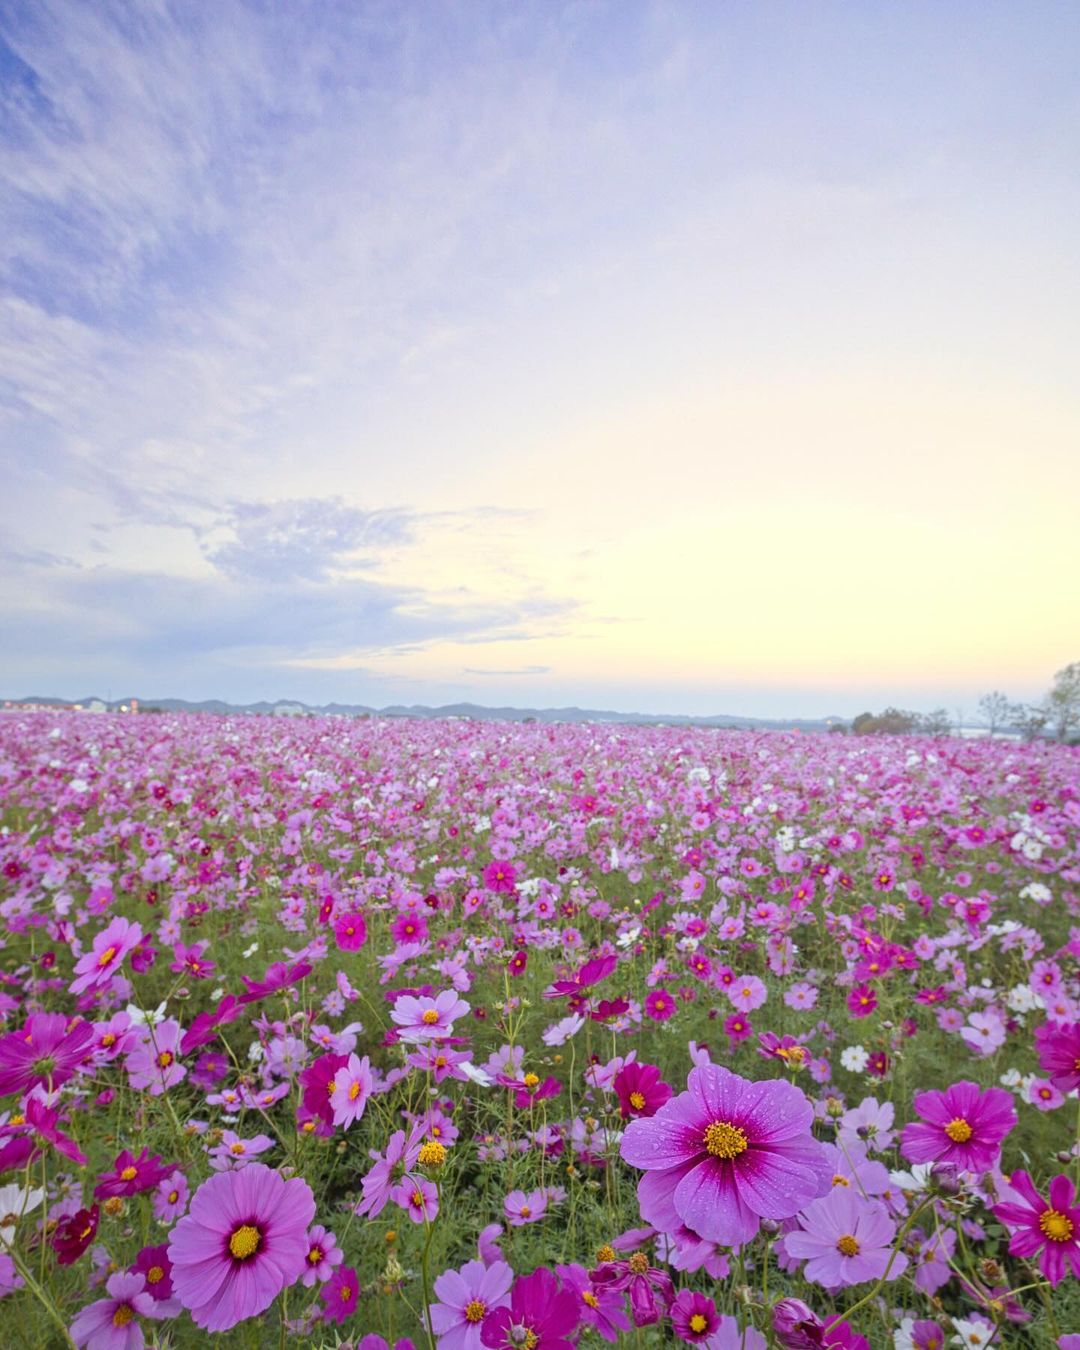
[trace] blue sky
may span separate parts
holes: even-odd
[[[1073,582],[1080,569],[1078,418],[1078,13],[1072,4],[730,4],[0,3],[0,552],[1,692],[410,702],[475,701],[758,714],[853,712],[888,702],[969,707],[990,686],[1033,697],[1080,648]]]

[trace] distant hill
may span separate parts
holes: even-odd
[[[106,701],[95,695],[72,701],[40,696],[30,696],[9,701],[17,705],[69,708],[76,703],[84,709],[104,706],[113,712],[136,703],[141,712],[153,708],[171,712],[227,714],[248,714],[372,716],[428,719],[439,718],[458,718],[487,721],[558,723],[604,723],[620,725],[661,725],[753,729],[797,729],[810,732],[822,732],[837,724],[847,725],[845,719],[835,717],[775,719],[718,714],[699,716],[672,714],[629,713],[576,707],[548,708],[489,707],[466,702],[433,707],[425,705],[392,705],[378,709],[367,705],[334,703],[312,706],[296,700],[261,701],[248,704],[234,704],[218,699],[191,701],[182,699],[131,697]]]

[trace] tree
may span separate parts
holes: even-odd
[[[980,698],[978,705],[978,712],[991,737],[997,729],[1011,724],[1014,711],[1014,706],[1007,696],[1000,691],[993,691]]]
[[[952,730],[952,721],[946,708],[938,708],[930,712],[919,716],[917,729],[924,735],[939,737],[949,735]]]
[[[1046,708],[1038,705],[1018,705],[1014,707],[1012,717],[1012,724],[1020,730],[1027,741],[1034,741],[1043,735],[1049,720],[1049,716]]]
[[[1074,732],[1080,732],[1080,660],[1067,665],[1055,674],[1054,683],[1046,699],[1046,711],[1056,739],[1063,741],[1068,740]]]

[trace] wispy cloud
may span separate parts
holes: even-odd
[[[531,665],[522,667],[503,669],[490,669],[470,667],[464,668],[462,673],[467,675],[486,676],[506,676],[511,677],[545,675],[550,673],[552,668],[545,665]]]

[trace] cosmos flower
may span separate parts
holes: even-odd
[[[71,1338],[81,1350],[142,1350],[145,1341],[138,1317],[158,1318],[167,1315],[159,1309],[156,1301],[146,1289],[144,1276],[138,1273],[117,1272],[107,1280],[106,1289],[109,1296],[85,1307],[77,1314],[70,1327]]]
[[[671,1279],[664,1271],[652,1267],[644,1252],[634,1251],[624,1260],[615,1259],[604,1261],[588,1274],[595,1288],[615,1292],[629,1291],[632,1318],[636,1327],[658,1323],[674,1301],[675,1293]]]
[[[119,916],[112,920],[106,928],[93,939],[91,951],[83,955],[76,963],[74,969],[75,978],[69,987],[72,994],[79,994],[108,985],[122,965],[124,957],[142,941],[143,931],[140,924]]]
[[[610,1289],[595,1286],[590,1278],[589,1273],[581,1264],[557,1265],[556,1271],[565,1289],[577,1296],[580,1301],[579,1314],[582,1323],[593,1328],[602,1339],[612,1343],[618,1343],[620,1333],[631,1329],[631,1323],[624,1311],[624,1301],[621,1295]]]
[[[693,1344],[709,1341],[720,1326],[720,1319],[714,1302],[699,1292],[684,1289],[679,1292],[670,1309],[673,1331],[682,1341]]]
[[[360,949],[366,941],[367,934],[366,923],[363,915],[357,911],[351,911],[338,917],[334,923],[334,933],[336,943],[339,949],[346,951],[355,951]]]
[[[316,1209],[311,1188],[300,1178],[285,1179],[264,1164],[255,1163],[239,1171],[218,1173],[205,1181],[192,1198],[190,1212],[173,1227],[168,1249],[176,1295],[201,1330],[223,1331],[266,1310],[282,1289],[296,1282],[303,1274],[309,1249],[307,1233]]]
[[[58,1013],[36,1013],[29,1018],[21,1031],[0,1035],[0,1096],[16,1092],[25,1093],[36,1086],[57,1088],[69,1080],[79,1067],[89,1058],[95,1047],[95,1029],[91,1024],[80,1020],[71,1023],[70,1019]]]
[[[980,1089],[975,1083],[960,1081],[944,1091],[929,1091],[916,1094],[913,1099],[914,1108],[922,1119],[904,1126],[901,1138],[901,1152],[910,1162],[943,1162],[971,1172],[983,1172],[993,1167],[999,1158],[1001,1143],[1016,1124],[1017,1118],[1011,1095],[1001,1088]]]
[[[1049,1201],[1043,1199],[1026,1171],[1020,1170],[1012,1175],[1010,1184],[1022,1199],[1022,1203],[1002,1203],[993,1207],[994,1214],[1012,1230],[1009,1247],[1010,1254],[1029,1259],[1037,1255],[1040,1270],[1051,1285],[1057,1286],[1069,1269],[1074,1277],[1080,1277],[1080,1208],[1074,1202],[1073,1184],[1065,1174],[1059,1174],[1049,1183]]]
[[[338,1068],[334,1073],[333,1090],[328,1097],[333,1114],[333,1125],[347,1128],[362,1117],[374,1085],[369,1059],[366,1055],[362,1059],[351,1053],[344,1066]]]
[[[786,1254],[805,1261],[804,1277],[831,1290],[883,1277],[888,1266],[891,1279],[898,1277],[908,1265],[906,1256],[899,1252],[888,1265],[897,1228],[882,1203],[865,1199],[850,1186],[837,1186],[827,1195],[810,1203],[797,1217],[800,1228],[787,1233],[783,1239]]]
[[[509,1303],[509,1290],[514,1278],[512,1269],[506,1262],[499,1260],[487,1266],[481,1261],[469,1261],[459,1269],[445,1271],[435,1280],[433,1288],[438,1301],[432,1304],[429,1311],[432,1330],[438,1339],[439,1350],[480,1350],[482,1324],[490,1312]]]
[[[515,1281],[511,1289],[509,1302],[494,1309],[483,1320],[480,1343],[489,1350],[520,1350],[525,1345],[531,1350],[573,1350],[572,1336],[579,1323],[578,1302],[571,1292],[561,1289],[557,1278],[551,1270],[543,1267]]]
[[[825,1151],[812,1136],[813,1106],[796,1086],[779,1080],[752,1083],[715,1064],[691,1069],[687,1089],[660,1108],[652,1118],[630,1121],[620,1145],[623,1160],[646,1171],[637,1188],[642,1218],[661,1231],[674,1232],[684,1225],[700,1237],[728,1246],[747,1242],[757,1233],[761,1218],[785,1219],[830,1188],[832,1172]]]
[[[1068,1093],[1080,1087],[1080,1022],[1067,1023],[1049,1022],[1035,1030],[1035,1044],[1040,1066],[1047,1074],[1051,1081],[1061,1092]]]
[[[619,1099],[622,1119],[650,1117],[671,1098],[674,1089],[661,1078],[660,1070],[655,1066],[631,1060],[614,1077],[613,1087]]]
[[[459,997],[455,990],[451,989],[442,992],[433,998],[425,996],[418,997],[405,995],[396,999],[390,1016],[397,1025],[399,1038],[413,1042],[445,1039],[452,1034],[454,1021],[470,1012],[470,1004]]]
[[[115,1196],[129,1196],[155,1187],[174,1170],[174,1163],[165,1164],[158,1155],[151,1156],[145,1147],[137,1158],[130,1151],[124,1150],[117,1156],[111,1170],[100,1175],[94,1191],[95,1200]]]
[[[311,1288],[316,1282],[325,1282],[333,1273],[333,1268],[342,1263],[344,1254],[341,1248],[337,1246],[335,1235],[320,1225],[315,1225],[307,1236],[308,1247],[302,1279],[303,1286]]]
[[[57,1263],[62,1266],[72,1264],[79,1259],[91,1244],[96,1236],[100,1214],[100,1208],[97,1204],[88,1209],[81,1209],[59,1221],[49,1240],[57,1256]]]
[[[344,1322],[355,1313],[359,1291],[359,1281],[356,1270],[352,1267],[340,1266],[323,1285],[320,1291],[320,1297],[323,1303],[323,1319],[339,1324]]]

